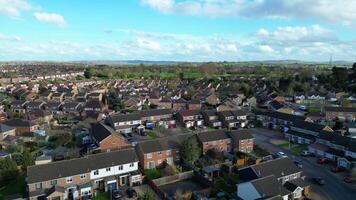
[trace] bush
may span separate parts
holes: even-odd
[[[145,170],[145,174],[149,179],[154,180],[152,179],[157,179],[161,177],[162,177],[161,173],[159,169],[153,168],[155,169],[147,169]]]

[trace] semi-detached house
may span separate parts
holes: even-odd
[[[27,184],[30,200],[38,199],[42,197],[51,200],[74,199],[82,198],[83,199],[89,199],[95,191],[107,191],[114,190],[121,186],[130,185],[128,186],[136,185],[141,183],[141,175],[138,171],[138,159],[133,148],[122,150],[90,155],[85,157],[39,165],[31,166],[27,168]]]

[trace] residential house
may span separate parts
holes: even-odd
[[[162,98],[158,103],[157,105],[159,109],[172,109],[172,102],[170,98]]]
[[[28,167],[27,172],[27,180],[28,195],[30,200],[41,199],[57,199],[61,200],[68,199],[89,199],[97,191],[112,191],[122,186],[129,185],[129,186],[136,185],[141,183],[141,175],[138,171],[138,160],[134,149],[126,149],[122,150],[90,155],[84,157],[38,165]]]
[[[342,119],[346,120],[355,121],[356,119],[356,108],[340,107],[325,107],[325,117],[327,121],[331,121],[337,119]]]
[[[35,131],[39,129],[39,125],[27,120],[19,119],[10,119],[12,120],[4,121],[6,122],[2,123],[8,126],[16,129],[16,134],[18,134],[26,132],[31,132]]]
[[[117,131],[121,133],[129,133],[133,132],[135,128],[142,124],[141,116],[140,114],[132,113],[130,114],[117,114],[111,115],[108,119],[110,125]]]
[[[16,128],[9,126],[5,124],[0,124],[0,142],[1,142],[8,136],[15,136],[16,134]]]
[[[32,102],[28,102],[26,105],[26,109],[27,111],[31,110],[40,109],[44,109],[46,105],[47,104],[43,101],[30,101]]]
[[[300,199],[303,195],[307,195],[309,192],[309,184],[303,180],[302,172],[301,168],[297,167],[290,158],[280,158],[276,159],[267,161],[240,169],[238,173],[242,183],[237,184],[237,194],[240,198],[248,200],[261,199],[267,199],[274,198],[278,197],[284,200],[295,199]]]
[[[101,122],[94,125],[93,126],[91,130],[92,140],[94,141],[101,151],[110,151],[120,149],[127,148],[131,146],[126,140],[124,137],[114,131],[112,127],[108,126]]]
[[[45,110],[46,110],[52,113],[53,114],[59,114],[61,111],[61,106],[62,104],[63,103],[54,101],[50,101],[46,103]]]
[[[180,110],[177,114],[177,118],[178,120],[184,127],[189,128],[190,128],[203,125],[203,123],[204,121],[200,112],[200,110],[189,110],[183,109],[185,110]]]
[[[314,143],[317,136],[322,132],[328,132],[330,133],[334,131],[329,127],[321,124],[303,121],[295,121],[285,133],[285,137],[291,142],[297,143],[300,144],[310,144]]]
[[[193,99],[187,102],[187,109],[190,110],[200,110],[201,108],[201,104],[200,100],[196,99]]]
[[[64,100],[64,94],[66,93],[60,92],[55,92],[57,93],[53,93],[52,98],[53,101],[63,102]]]
[[[63,112],[63,113],[68,114],[72,114],[78,116],[80,115],[83,110],[83,104],[79,102],[64,102],[61,107],[61,108]]]
[[[181,98],[177,99],[173,99],[172,102],[172,107],[173,111],[185,110],[187,105],[187,101],[185,99]]]
[[[232,151],[235,152],[251,153],[253,151],[254,145],[254,138],[252,135],[250,130],[246,129],[244,130],[233,131],[230,133],[229,134],[232,140]]]
[[[215,131],[211,131],[198,133],[197,136],[201,146],[203,154],[204,154],[209,150],[216,150],[225,154],[229,152],[231,152],[231,139],[224,130],[217,130]]]
[[[182,135],[177,135],[161,138],[150,140],[143,141],[136,145],[136,150],[140,163],[141,167],[144,169],[152,169],[160,165],[165,161],[171,165],[180,160],[179,150],[182,142],[187,139],[191,137],[196,137],[192,134],[180,134]]]
[[[236,116],[230,111],[221,111],[223,112],[218,112],[219,119],[222,123],[223,127],[228,128],[237,128],[239,125],[239,120],[237,120]]]
[[[202,114],[204,121],[205,125],[211,127],[216,128],[220,128],[222,125],[221,121],[219,119],[217,112],[214,110],[204,110],[203,109]]]

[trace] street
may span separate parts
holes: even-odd
[[[312,192],[309,197],[313,199],[342,200],[349,200],[356,199],[356,189],[353,190],[344,184],[346,184],[342,180],[338,179],[330,174],[330,172],[315,162],[313,162],[301,156],[294,155],[289,151],[271,143],[270,140],[273,139],[280,139],[282,135],[278,132],[265,129],[252,129],[256,144],[257,144],[271,153],[274,154],[280,151],[284,152],[287,156],[293,160],[297,160],[301,163],[303,167],[303,171],[306,176],[306,180],[310,183],[310,178],[315,177],[322,177],[325,181],[325,185],[321,186],[311,183],[311,188]]]

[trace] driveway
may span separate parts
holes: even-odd
[[[267,150],[273,154],[282,151],[291,159],[299,161],[303,166],[303,171],[307,178],[309,182],[311,177],[322,177],[325,181],[325,185],[321,186],[311,183],[312,192],[310,196],[313,199],[317,199],[338,200],[343,199],[347,200],[356,199],[356,189],[352,189],[348,186],[341,180],[331,174],[330,174],[329,170],[325,169],[315,162],[306,158],[299,156],[293,154],[289,151],[271,143],[271,139],[279,139],[283,138],[282,134],[278,132],[265,129],[250,129],[254,131],[253,135],[255,139],[256,144]]]

